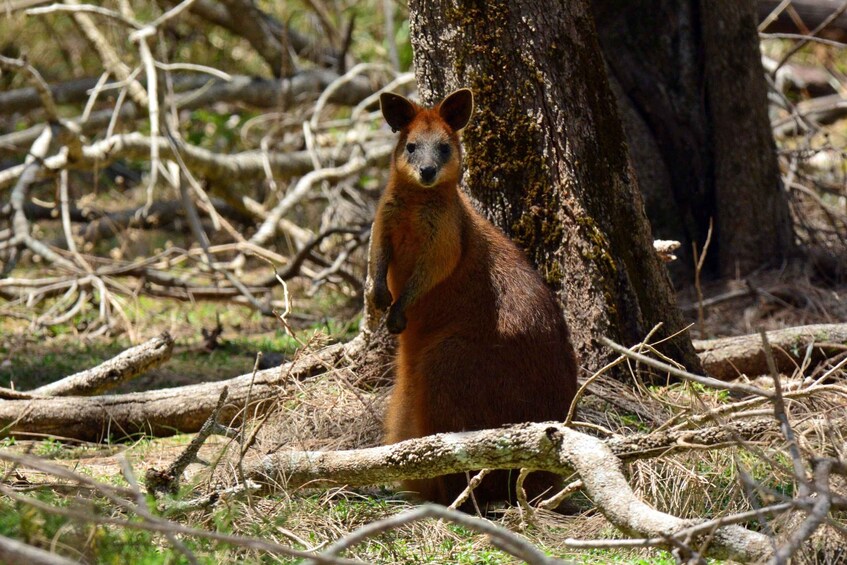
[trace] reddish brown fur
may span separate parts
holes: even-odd
[[[395,385],[386,420],[387,444],[437,433],[493,428],[506,424],[533,421],[563,420],[575,393],[577,366],[566,325],[554,296],[517,247],[475,210],[458,186],[462,162],[458,137],[436,109],[415,108],[414,119],[401,131],[388,182],[374,222],[371,267],[375,277],[374,301],[380,308],[395,300],[388,318],[389,329],[399,330]],[[403,156],[407,140],[422,129],[443,131],[454,150],[435,186],[422,187]],[[404,488],[428,499],[449,505],[467,484],[464,474],[404,483]],[[475,493],[477,501],[512,499],[514,480],[507,480],[506,471],[489,475]],[[557,485],[560,478],[535,472],[526,483],[530,497]],[[413,296],[404,307],[405,328],[398,322],[397,301],[405,292]],[[385,272],[387,281],[380,281],[380,271]]]

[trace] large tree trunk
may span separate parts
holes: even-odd
[[[786,194],[781,185],[775,149],[767,114],[766,85],[758,46],[756,4],[754,0],[637,0],[623,3],[610,0],[592,0],[598,31],[608,68],[619,85],[618,98],[625,121],[636,173],[645,196],[646,209],[657,237],[681,240],[689,269],[692,242],[702,249],[712,220],[715,226],[706,269],[714,274],[731,275],[748,272],[763,265],[781,261],[793,252],[793,235]]]
[[[457,86],[468,86],[475,92],[476,110],[463,138],[466,149],[465,188],[479,201],[486,214],[520,244],[561,298],[582,367],[593,372],[608,360],[608,352],[596,341],[601,334],[630,343],[640,341],[655,324],[663,322],[662,335],[670,335],[683,327],[666,274],[652,248],[652,238],[639,193],[629,165],[623,131],[605,73],[593,21],[586,0],[570,2],[542,1],[482,2],[470,0],[410,1],[410,24],[419,89],[424,102],[432,103]],[[691,367],[700,367],[687,334],[683,333],[670,344],[671,355]]]

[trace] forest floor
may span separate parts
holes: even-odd
[[[225,379],[251,372],[258,352],[275,364],[291,357],[299,346],[274,319],[261,317],[245,307],[212,303],[189,304],[140,297],[128,311],[139,341],[168,330],[177,342],[170,362],[123,385],[117,392],[139,391]],[[361,489],[299,490],[267,497],[230,501],[208,511],[192,512],[182,522],[227,533],[256,536],[304,550],[325,545],[366,524],[411,508],[409,503],[387,486]],[[847,320],[847,286],[832,287],[817,283],[800,265],[789,266],[780,271],[763,272],[744,279],[704,282],[704,299],[724,297],[704,310],[700,321],[693,287],[679,292],[679,303],[691,321],[694,338],[733,337],[758,330]],[[258,453],[285,446],[294,449],[331,449],[368,447],[380,443],[381,415],[388,388],[353,389],[343,374],[330,373],[303,382],[296,397],[286,397],[257,437]],[[732,506],[743,507],[735,461],[744,453],[727,449],[692,453],[628,464],[628,472],[637,494],[660,509],[685,517],[709,517]],[[45,547],[62,546],[65,553],[96,562],[179,563],[188,561],[162,537],[146,531],[83,525],[4,499],[0,501],[0,534]],[[69,324],[33,334],[27,320],[9,318],[0,321],[0,386],[28,390],[99,363],[130,345],[128,336],[88,338],[84,329]],[[139,477],[149,468],[163,469],[183,451],[193,435],[184,434],[166,438],[140,437],[131,442],[89,444],[52,438],[0,439],[0,447],[16,453],[30,453],[109,484],[127,486],[125,460]],[[378,563],[512,563],[516,560],[491,546],[485,536],[443,521],[412,524],[374,538],[349,551],[348,556]],[[517,508],[504,508],[498,522],[520,533],[549,554],[582,563],[674,563],[669,553],[655,550],[571,550],[560,543],[567,538],[612,538],[621,536],[586,500],[575,500],[576,514],[564,515],[541,512],[528,524]],[[339,298],[327,292],[301,300],[295,288],[291,321],[301,342],[347,341],[358,332],[357,298]],[[213,435],[201,449],[200,458],[208,464],[191,464],[184,499],[231,474],[233,440]],[[187,547],[202,563],[297,562],[209,541],[185,538]],[[16,469],[19,482],[30,485],[33,497],[53,505],[70,508],[85,504],[80,493],[70,496],[52,488],[55,476],[23,467]],[[649,424],[589,396],[585,401],[587,410],[604,413],[604,423],[617,431],[645,431]],[[688,387],[674,386],[631,393],[638,402],[678,404],[704,400],[701,393],[691,397]],[[780,490],[790,489],[790,479],[747,460],[756,478]],[[211,350],[201,331],[223,328]],[[721,395],[710,395],[709,402],[723,402]],[[751,289],[751,293],[739,296],[738,289]]]

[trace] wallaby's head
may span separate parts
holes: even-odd
[[[468,123],[473,109],[473,95],[469,89],[460,89],[449,95],[433,108],[424,108],[397,94],[383,93],[380,97],[381,112],[393,130],[400,132],[400,138],[394,152],[394,170],[412,184],[426,188],[459,182],[461,151],[458,134]]]

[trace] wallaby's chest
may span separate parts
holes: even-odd
[[[388,200],[384,211],[386,220],[385,225],[391,250],[388,271],[388,285],[393,295],[397,296],[416,272],[418,277],[423,277],[431,284],[441,281],[452,272],[459,260],[461,253],[460,222],[457,207],[438,202],[411,203],[407,201],[396,201]]]

